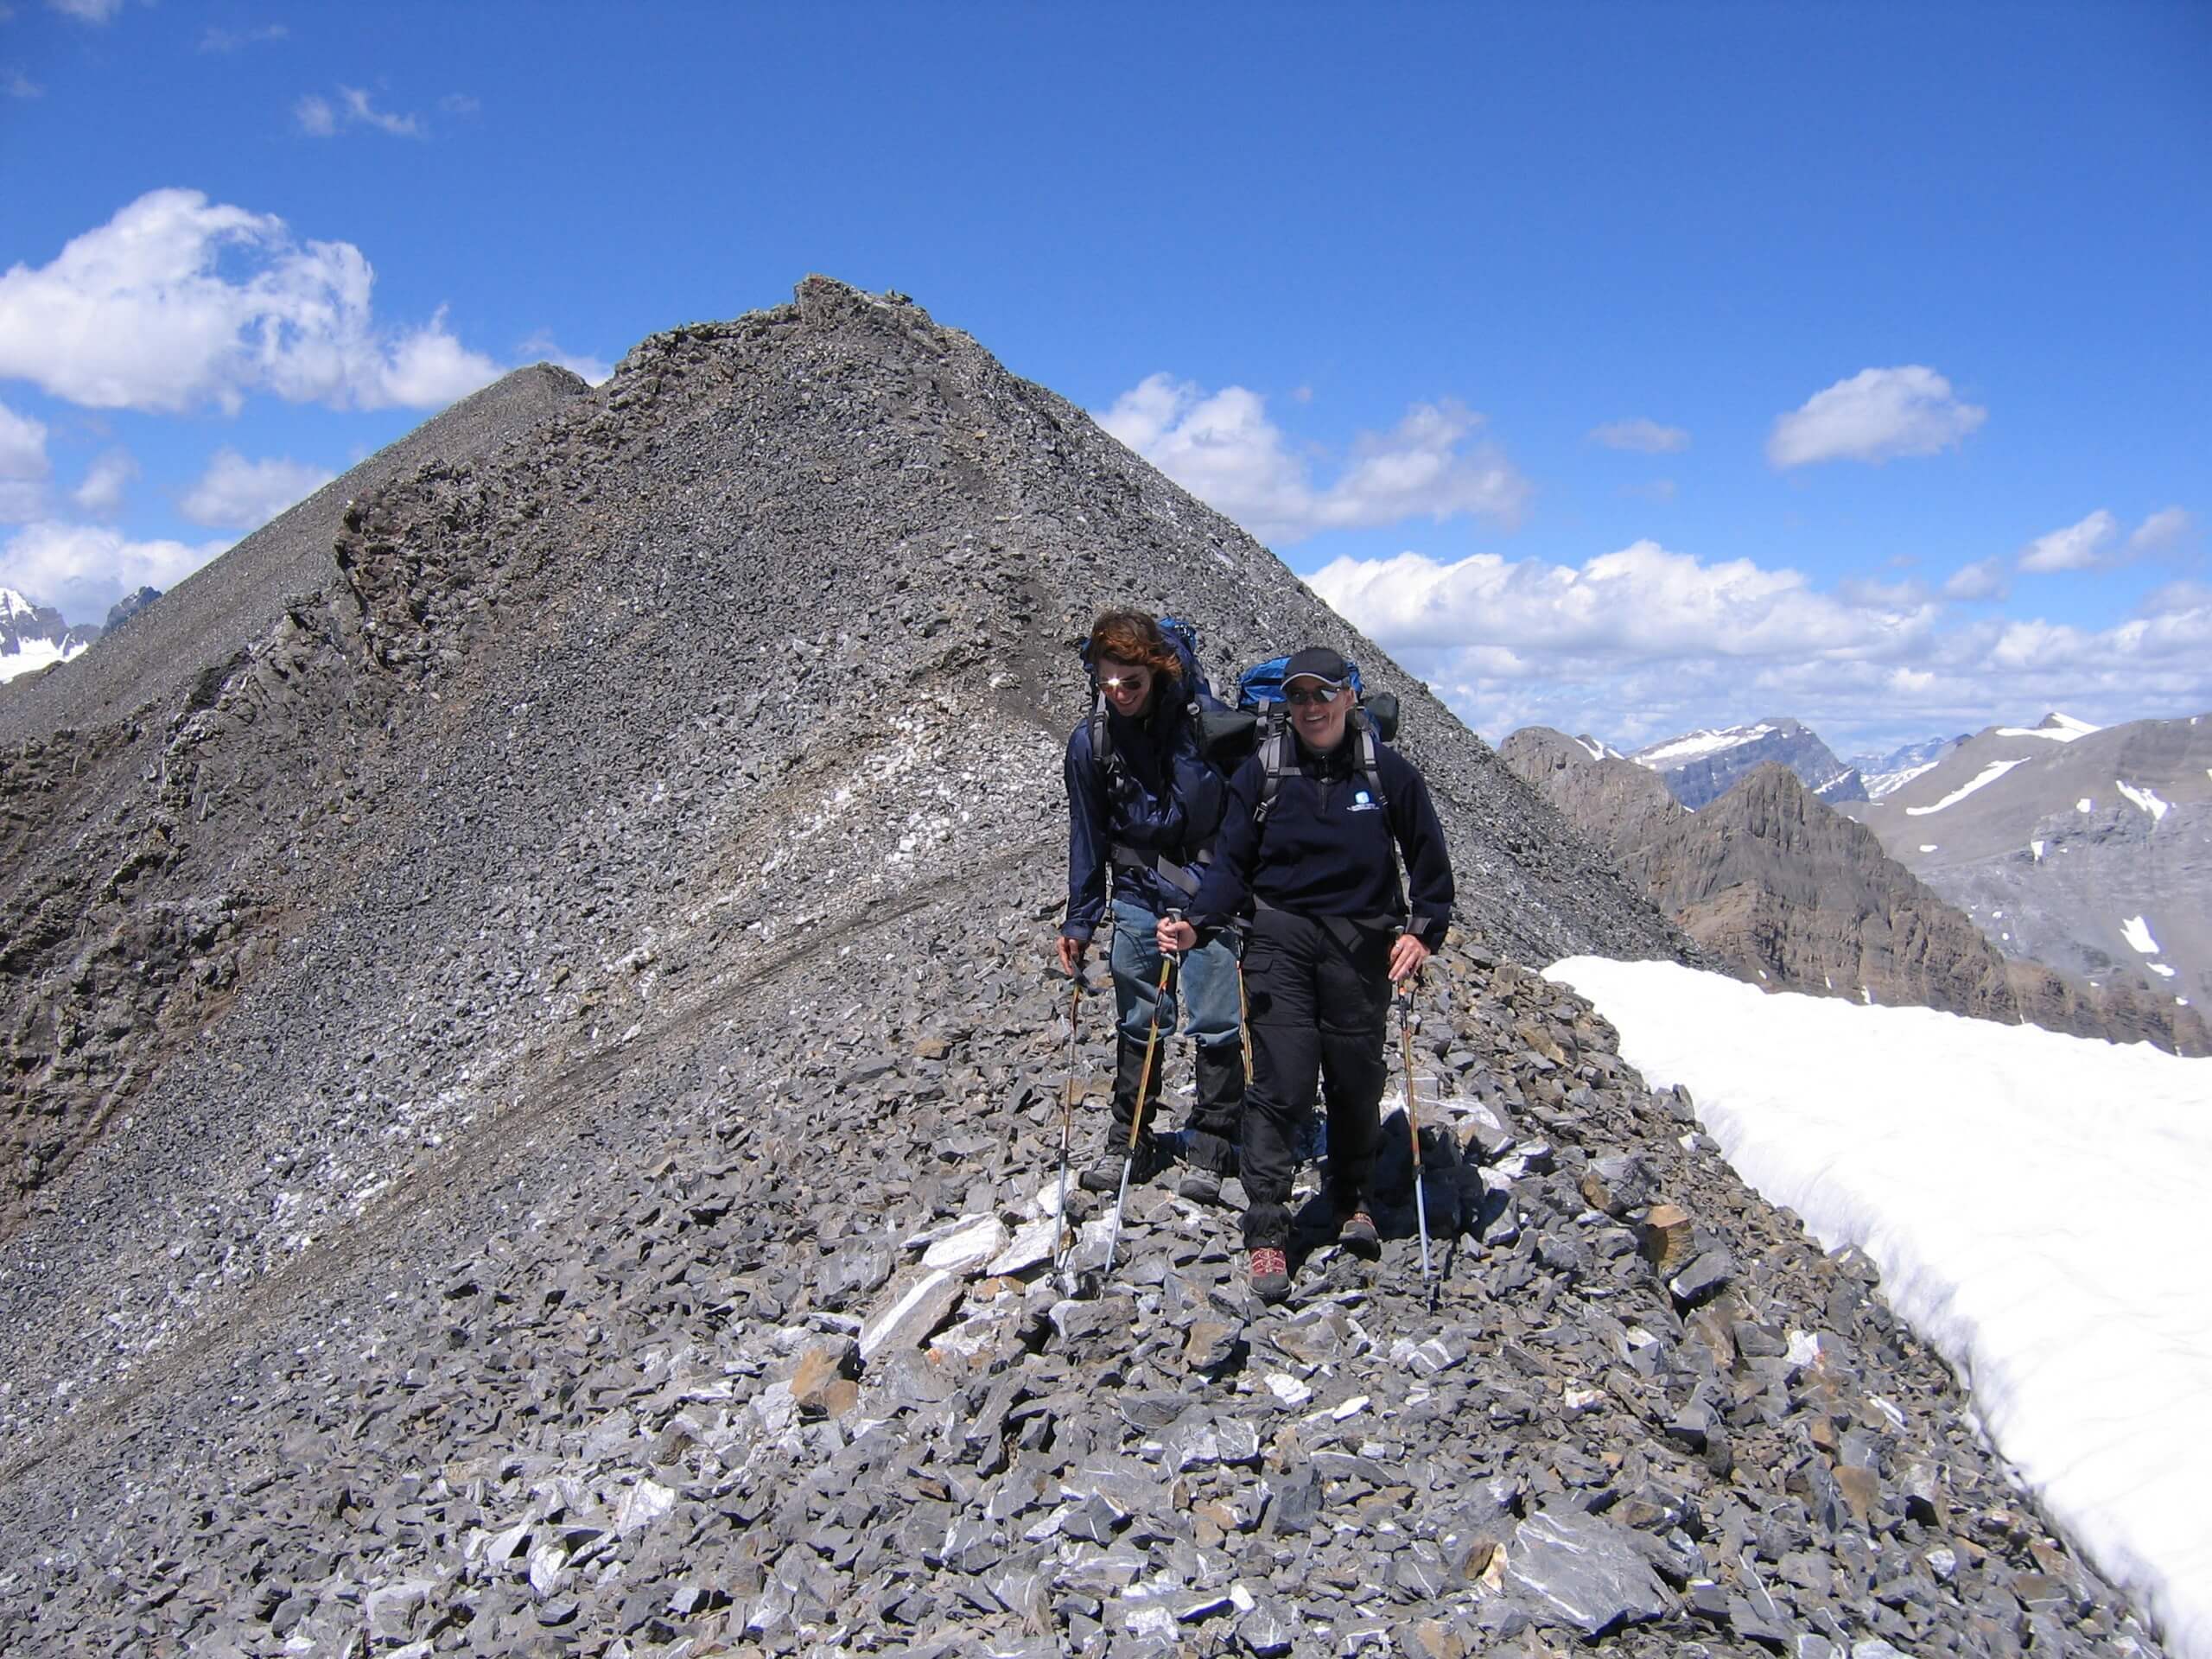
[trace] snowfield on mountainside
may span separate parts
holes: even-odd
[[[1827,1246],[1858,1245],[1878,1262],[1895,1307],[1942,1351],[1972,1389],[1978,1414],[2001,1452],[2106,1570],[2136,1591],[2160,1618],[2174,1654],[2212,1656],[2212,1538],[2201,1499],[2212,1478],[2202,1414],[2212,1393],[2212,1305],[2203,1294],[2200,1212],[2212,1171],[2212,1062],[1916,1009],[1857,1007],[1833,1000],[1778,994],[1675,965],[1580,957],[1557,962],[1546,975],[1589,997],[1621,1033],[1621,1053],[1655,1085],[1689,1089],[1701,1123],[1752,1187],[1796,1212]],[[1823,1052],[1870,1056],[1852,1068],[1804,1066],[1802,1057]]]

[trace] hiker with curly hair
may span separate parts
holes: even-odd
[[[1069,737],[1064,769],[1071,821],[1067,912],[1056,945],[1061,969],[1075,975],[1111,902],[1110,969],[1116,1000],[1118,1041],[1111,1118],[1100,1154],[1079,1179],[1087,1190],[1116,1191],[1128,1148],[1161,979],[1157,925],[1166,912],[1188,905],[1222,810],[1224,782],[1201,753],[1198,714],[1222,706],[1205,688],[1186,639],[1141,613],[1116,610],[1096,618],[1086,652],[1099,693],[1096,708]],[[1179,999],[1185,1026],[1196,1046],[1197,1098],[1189,1120],[1187,1166],[1178,1188],[1185,1197],[1217,1202],[1223,1179],[1236,1173],[1245,1083],[1234,940],[1222,933],[1180,957]],[[1146,1124],[1154,1123],[1172,1018],[1162,1027],[1143,1106]],[[1167,1160],[1151,1135],[1140,1141],[1133,1179],[1150,1179]]]

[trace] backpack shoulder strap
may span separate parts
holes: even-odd
[[[1381,779],[1375,726],[1366,709],[1356,707],[1351,715],[1358,741],[1357,766],[1370,799],[1378,807],[1387,806],[1388,803]]]
[[[1262,700],[1257,709],[1266,734],[1262,738],[1259,753],[1264,770],[1262,795],[1255,811],[1255,822],[1263,825],[1279,793],[1281,779],[1296,770],[1293,735],[1288,728],[1286,705]]]
[[[1092,711],[1089,717],[1089,734],[1094,764],[1101,777],[1110,781],[1118,776],[1121,760],[1113,745],[1105,696],[1102,690],[1096,695]]]

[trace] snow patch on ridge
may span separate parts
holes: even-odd
[[[1700,1126],[1767,1200],[1796,1211],[1826,1249],[1856,1243],[1877,1261],[1894,1307],[1971,1380],[1975,1408],[1992,1437],[2053,1514],[2107,1569],[2146,1600],[2174,1655],[2212,1656],[2212,1533],[2201,1523],[2212,1448],[2201,1432],[2202,1402],[2212,1381],[2212,1328],[2203,1319],[2197,1216],[2212,1163],[2212,1122],[2203,1110],[2212,1062],[1913,1008],[1863,1010],[1829,998],[1772,993],[1666,963],[1618,963],[1583,957],[1545,970],[1590,998],[1620,1033],[1620,1055],[1656,1088],[1680,1082],[1696,1099]],[[1804,1066],[1806,1053],[1879,1053],[1878,1087],[1863,1068]],[[2079,1156],[2082,1103],[2098,1103],[2097,1156]],[[2063,1215],[2037,1200],[2063,1192]]]
[[[2151,933],[2145,916],[2139,914],[2122,922],[2122,936],[2132,949],[2145,956],[2154,956],[2161,953],[2160,948]]]
[[[2049,715],[2044,723],[2034,728],[1999,728],[1997,735],[2011,737],[2031,737],[2067,743],[2104,728],[2056,711]]]
[[[2124,781],[2115,779],[2115,785],[2126,798],[2139,809],[2150,814],[2155,823],[2161,821],[2172,804],[2160,798],[2154,790],[2147,787],[2139,789]]]
[[[2015,759],[1992,762],[1975,778],[1931,805],[1905,808],[1906,814],[1912,816],[1925,816],[1944,810],[1998,779],[2014,768],[2025,763],[2023,760]]]

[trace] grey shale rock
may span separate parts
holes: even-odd
[[[1,1652],[716,1655],[1475,1652],[1768,1653],[1777,1639],[1965,1654],[2159,1652],[2153,1635],[2011,1482],[1945,1367],[1890,1311],[1862,1255],[1830,1256],[1719,1161],[1681,1093],[1649,1091],[1592,1008],[1524,966],[1572,951],[1679,955],[1684,942],[1476,738],[1242,533],[912,302],[810,278],[791,306],[653,336],[601,389],[568,388],[497,438],[474,415],[329,514],[277,520],[282,559],[209,566],[209,594],[171,645],[161,619],[200,575],[76,660],[75,725],[36,695],[0,753],[0,958],[15,1180],[0,1255]],[[1076,1245],[1055,1273],[1053,1200],[1069,1067],[1065,983],[1044,972],[1064,887],[1063,742],[1084,700],[1069,640],[1113,602],[1194,616],[1217,673],[1313,638],[1345,648],[1402,700],[1464,879],[1459,926],[1421,989],[1417,1041],[1436,1298],[1423,1295],[1406,1150],[1384,1165],[1379,1263],[1307,1238],[1283,1307],[1249,1301],[1233,1211],[1179,1198],[1172,1172],[1134,1189],[1110,1275],[1104,1205],[1071,1198]],[[1589,1639],[1534,1586],[1568,1591],[1568,1538],[1598,1539],[1619,1612]],[[1097,995],[1080,1002],[1074,1129],[1089,1147],[1110,1088],[1110,1012]],[[1712,1254],[1734,1264],[1691,1306],[1667,1282]]]
[[[1663,1618],[1674,1606],[1649,1563],[1626,1530],[1589,1515],[1547,1509],[1519,1522],[1507,1548],[1506,1586],[1539,1621],[1571,1627],[1591,1637],[1623,1624]]]

